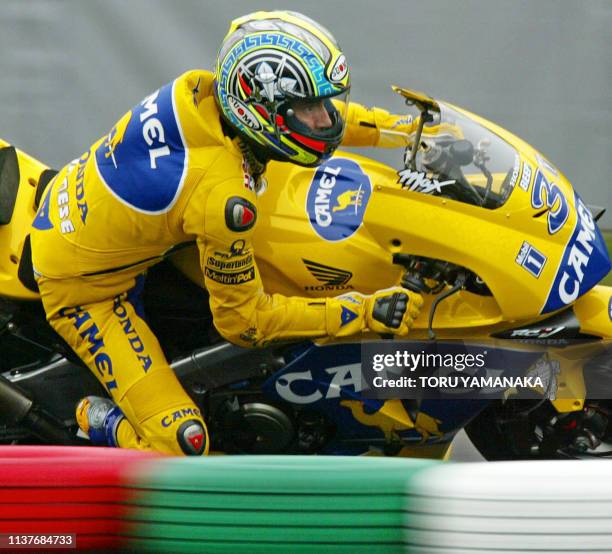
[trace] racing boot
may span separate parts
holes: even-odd
[[[89,396],[82,399],[78,404],[76,408],[76,419],[80,429],[85,433],[94,445],[117,447],[117,430],[120,423],[126,418],[117,405],[109,399],[95,396]]]

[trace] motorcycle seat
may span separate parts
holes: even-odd
[[[38,292],[38,286],[34,277],[30,236],[29,233],[25,239],[21,257],[18,268],[18,277],[20,281],[25,287],[34,292]],[[34,201],[34,207],[38,209],[42,197],[50,181],[57,175],[58,171],[53,169],[45,169],[41,174],[37,183]]]
[[[34,201],[34,206],[37,210],[39,208],[40,202],[44,192],[49,182],[57,175],[58,171],[53,169],[45,169],[41,174],[37,183]]]
[[[0,225],[6,225],[10,223],[12,217],[20,181],[19,167],[17,155],[15,148],[11,146],[0,149]]]
[[[38,288],[34,278],[29,231],[31,222],[38,208],[45,190],[58,171],[46,168],[11,145],[0,139],[0,243],[7,254],[4,264],[0,263],[0,273],[3,284],[3,292],[12,297],[33,299],[31,293],[38,293]]]
[[[28,234],[25,239],[21,257],[20,257],[17,275],[20,282],[28,289],[33,292],[38,292],[39,289],[34,276],[30,235]]]

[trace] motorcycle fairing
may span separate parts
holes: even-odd
[[[19,181],[15,196],[10,198],[12,210],[10,220],[4,224],[0,224],[0,242],[3,254],[0,258],[0,293],[4,296],[14,299],[27,300],[35,300],[39,298],[38,293],[24,285],[19,276],[20,269],[26,266],[29,261],[23,259],[27,253],[24,249],[31,224],[36,214],[37,203],[36,202],[39,179],[47,169],[45,165],[31,157],[19,149],[15,149],[18,165],[17,174]],[[10,144],[0,138],[0,148],[9,148]]]
[[[500,152],[502,161],[491,167],[496,201],[485,207],[431,193],[422,193],[423,185],[412,190],[403,186],[396,171],[378,162],[345,152],[338,152],[336,159],[353,160],[372,183],[372,194],[363,213],[363,223],[354,232],[334,241],[324,239],[314,231],[306,209],[308,193],[317,179],[313,170],[274,163],[268,169],[269,188],[259,199],[259,221],[254,243],[259,268],[267,289],[289,295],[334,296],[349,288],[367,293],[399,283],[403,268],[391,264],[393,254],[400,253],[447,261],[469,269],[485,282],[493,296],[476,295],[463,291],[442,303],[436,313],[435,328],[438,333],[451,333],[459,327],[473,331],[486,327],[490,329],[506,321],[534,321],[567,305],[552,298],[563,276],[560,266],[580,241],[574,233],[580,234],[581,221],[587,221],[582,202],[564,176],[529,145],[490,122],[450,105],[444,105],[448,122],[436,122],[437,126],[447,125],[443,140],[477,140],[479,131],[491,144],[491,151]],[[576,298],[584,294],[606,274],[609,261],[599,230],[589,245],[592,249],[581,269],[590,276],[581,280]],[[302,258],[353,276],[341,285],[318,281],[303,263]],[[425,331],[432,297],[426,296],[424,310],[415,324],[415,334]],[[484,174],[471,173],[466,176],[472,187],[483,187]],[[432,175],[425,183],[431,191],[437,186]],[[438,184],[447,180],[448,175],[439,174],[435,179]],[[453,134],[450,130],[453,126],[460,129]]]
[[[547,299],[540,313],[549,313],[560,309],[572,303],[591,289],[610,272],[612,267],[604,239],[592,216],[591,212],[576,193],[574,193],[574,204],[576,208],[577,216],[574,229],[567,243]]]
[[[445,400],[424,400],[416,412],[412,409],[411,400],[373,400],[362,396],[361,348],[359,343],[346,343],[321,346],[306,343],[300,347],[299,353],[282,369],[273,375],[263,384],[262,389],[270,398],[299,405],[322,414],[335,425],[337,432],[331,443],[326,446],[326,453],[344,454],[366,452],[372,446],[382,446],[393,443],[401,445],[447,443],[451,441],[455,434],[486,406],[487,401]]]
[[[569,345],[573,341],[581,339],[584,340],[597,340],[600,338],[581,332],[581,324],[575,313],[573,308],[569,308],[558,312],[547,318],[542,320],[515,327],[493,334],[492,337],[497,338],[516,340],[529,342],[534,344],[539,342],[545,344],[557,347],[561,347]]]

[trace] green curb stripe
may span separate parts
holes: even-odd
[[[433,465],[438,462],[430,460],[379,456],[344,456],[274,455],[221,455],[219,456],[197,457],[172,457],[160,458],[156,460],[156,466],[161,462],[171,465],[183,466],[200,466],[203,462],[208,467],[215,467],[224,468],[231,467],[247,469],[260,468],[285,468],[289,470],[309,470],[325,468],[348,469],[361,469],[370,467],[397,468],[405,468],[411,466]]]
[[[431,466],[436,462],[417,460],[401,460],[377,458],[300,457],[282,456],[277,457],[237,456],[236,457],[193,458],[159,460],[156,464],[152,464],[148,473],[131,484],[138,488],[162,488],[169,491],[213,492],[272,493],[319,493],[328,494],[352,492],[381,494],[401,490],[414,473]]]
[[[161,551],[184,552],[256,552],[260,545],[266,545],[261,551],[271,552],[271,546],[276,545],[276,552],[354,552],[367,546],[368,552],[397,552],[402,549],[406,516],[406,492],[425,470],[440,465],[434,461],[379,458],[279,456],[225,456],[206,458],[170,458],[159,460],[131,476],[129,506],[126,515],[126,535],[133,537],[129,546]]]
[[[263,495],[228,492],[224,493],[180,492],[158,490],[154,491],[140,490],[128,499],[127,503],[134,505],[134,510],[140,510],[142,506],[211,510],[297,510],[301,513],[311,511],[333,510],[340,511],[373,511],[402,510],[404,506],[404,497],[402,492],[378,496],[369,494],[359,495],[348,494],[308,495],[273,494]]]
[[[427,466],[435,465],[440,463],[432,460],[377,457],[321,456],[253,456],[246,455],[242,456],[179,457],[158,458],[149,466],[156,469],[165,468],[169,469],[173,468],[187,472],[205,467],[207,471],[220,470],[244,471],[251,475],[258,471],[274,470],[275,471],[284,470],[292,472],[304,472],[308,474],[319,474],[323,471],[333,472],[382,470],[387,471],[404,471]]]
[[[314,527],[377,527],[402,526],[405,514],[402,510],[378,512],[362,511],[331,513],[327,511],[312,512],[292,511],[244,511],[236,510],[214,511],[144,508],[130,514],[127,519],[149,524],[156,522],[201,525],[238,525],[245,524],[257,526],[268,526],[289,527],[293,526]]]
[[[219,541],[230,540],[239,542],[244,541],[256,542],[263,541],[275,543],[281,542],[314,543],[318,542],[329,543],[401,543],[403,539],[403,528],[399,527],[375,528],[330,528],[296,527],[252,526],[247,521],[242,525],[237,524],[226,526],[207,525],[203,522],[198,525],[159,523],[139,526],[129,531],[130,535],[141,537],[156,537],[165,539]]]

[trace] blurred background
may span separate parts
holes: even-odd
[[[612,209],[612,31],[612,0],[429,0],[423,3],[410,0],[311,0],[307,1],[191,0],[2,0],[0,23],[0,136],[57,169],[81,153],[112,126],[117,118],[151,92],[190,68],[213,69],[217,49],[232,19],[258,9],[289,9],[303,12],[327,26],[336,37],[352,65],[353,86],[350,98],[368,105],[377,105],[396,112],[403,110],[401,100],[390,91],[389,85],[396,84],[422,91],[473,111],[509,129],[536,147],[566,174],[586,202]],[[467,442],[459,440],[455,458],[472,460],[475,452]],[[398,167],[401,151],[368,152]],[[604,228],[612,229],[612,210],[600,222]]]

